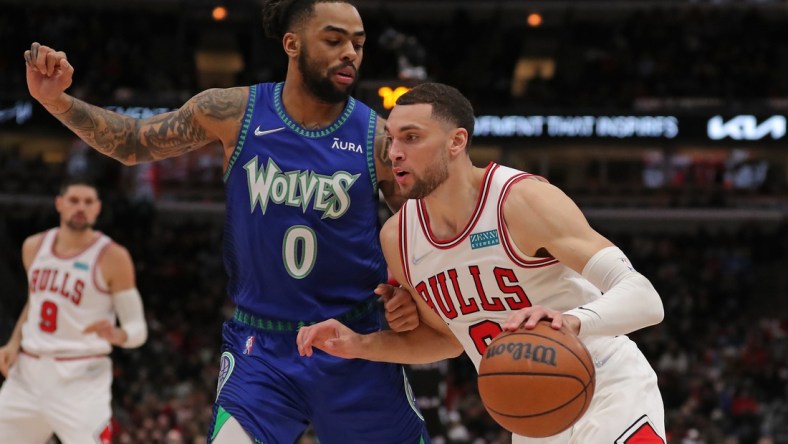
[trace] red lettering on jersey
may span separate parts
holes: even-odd
[[[58,280],[60,270],[44,268],[32,270],[31,274],[30,289],[30,293],[45,291],[62,296],[77,305],[81,302],[82,293],[86,284],[80,279],[75,279],[73,283],[69,272],[64,272]]]
[[[448,293],[448,289],[446,283],[446,277],[444,273],[441,273],[428,279],[433,293],[436,304],[447,319],[453,319],[457,317],[458,313],[451,298]],[[440,290],[438,287],[438,283],[440,283]]]
[[[35,292],[36,290],[36,286],[40,272],[39,268],[34,270],[33,269],[31,275],[32,273],[31,280],[29,286],[29,291],[31,292]]]
[[[77,280],[74,286],[74,291],[71,295],[71,300],[75,305],[79,305],[81,301],[82,293],[82,292],[84,288],[84,282],[81,280]]]
[[[43,269],[39,280],[38,283],[39,284],[37,289],[38,291],[42,291],[46,290],[48,283],[51,271],[51,270],[47,269]]]
[[[456,269],[450,269],[428,278],[427,283],[423,281],[415,286],[416,291],[435,313],[441,314],[447,319],[455,319],[459,314],[468,315],[480,311],[478,300],[481,305],[481,309],[487,311],[495,311],[518,310],[532,305],[524,290],[520,285],[513,270],[504,268],[493,268],[493,274],[498,287],[489,297],[483,287],[482,282],[481,271],[478,266],[469,266],[468,270],[474,282],[476,294],[469,298],[465,297],[462,292],[458,274]],[[447,283],[447,275],[452,284],[450,289]]]
[[[67,286],[66,285],[69,277],[69,273],[67,272],[66,271],[60,290],[60,294],[68,299],[70,295],[67,290]]]
[[[502,293],[507,294],[514,295],[514,297],[505,297],[504,299],[508,306],[512,310],[517,310],[528,307],[532,305],[522,287],[518,285],[513,285],[519,282],[516,277],[513,270],[495,267],[494,274],[499,288]]]
[[[457,273],[455,269],[450,269],[448,273],[453,285],[454,290],[456,299],[459,303],[459,308],[463,315],[474,313],[479,311],[478,305],[475,299],[466,300],[462,294],[459,284],[458,279]]]
[[[49,288],[49,291],[53,293],[57,293],[59,289],[56,286],[56,282],[59,271],[57,270],[53,270],[53,274],[52,272]]]
[[[426,284],[423,281],[415,286],[415,290],[418,292],[421,297],[436,314],[439,314],[432,300],[428,289]]]
[[[469,266],[469,270],[473,277],[477,292],[480,298],[483,309],[487,311],[504,311],[505,309],[500,299],[496,298],[492,300],[489,299],[482,285],[480,275],[480,271],[478,266]]]

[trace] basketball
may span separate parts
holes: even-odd
[[[533,330],[522,329],[512,332],[502,332],[489,345],[481,360],[478,375],[478,390],[484,406],[495,421],[510,432],[527,437],[548,437],[564,431],[582,417],[592,400],[595,384],[595,372],[591,356],[579,338],[564,327],[559,330],[553,329],[548,321],[540,321]]]

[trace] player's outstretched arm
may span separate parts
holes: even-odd
[[[580,337],[599,335],[623,335],[662,321],[664,314],[661,298],[648,279],[636,271],[622,251],[591,227],[577,205],[557,187],[540,181],[522,180],[513,186],[504,205],[504,215],[513,240],[520,250],[532,256],[548,253],[562,263],[576,271],[603,292],[600,298],[562,314],[564,319],[579,320],[579,325],[570,326],[575,332],[578,327]],[[543,307],[534,306],[518,311],[503,325],[507,329],[513,329],[521,320],[532,327],[539,318],[555,318],[555,313]],[[523,220],[522,214],[530,215],[526,223],[517,223]]]
[[[68,61],[65,53],[34,42],[30,49],[25,52],[27,83],[31,95],[62,123],[93,148],[125,164],[129,165],[177,156],[202,147],[212,142],[220,141],[226,149],[233,146],[239,129],[247,98],[247,88],[212,89],[202,92],[188,101],[178,110],[144,119],[131,118],[84,102],[64,93],[72,83],[74,68]]]
[[[302,356],[311,356],[315,347],[333,355],[345,358],[359,358],[376,361],[410,364],[430,363],[458,356],[463,352],[463,347],[448,327],[409,286],[403,284],[403,288],[407,290],[415,302],[418,310],[419,322],[417,327],[409,331],[399,332],[388,330],[362,335],[354,332],[337,321],[330,320],[300,329],[297,340],[299,352]],[[398,282],[407,282],[399,260],[398,239],[398,217],[394,216],[387,221],[381,232],[381,238],[384,254],[393,276]],[[383,284],[375,289],[376,294],[382,295],[390,290],[390,286]]]

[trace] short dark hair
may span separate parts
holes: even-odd
[[[432,118],[443,121],[467,130],[468,134],[468,140],[466,146],[467,151],[470,147],[474,130],[475,120],[473,106],[467,98],[456,88],[440,83],[422,83],[412,88],[397,99],[396,105],[432,104]]]
[[[320,3],[345,3],[353,5],[352,0],[264,0],[262,5],[263,27],[267,36],[274,39],[281,40],[285,33],[293,31],[314,15],[314,5]]]
[[[64,196],[70,186],[85,186],[95,189],[98,196],[98,189],[93,180],[87,177],[83,176],[72,176],[67,178],[60,184],[59,195]]]

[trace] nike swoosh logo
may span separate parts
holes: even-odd
[[[280,131],[285,129],[285,127],[275,128],[277,129],[265,130],[261,130],[259,125],[255,130],[254,133],[255,136],[262,136]]]
[[[412,261],[414,265],[418,265],[425,257],[432,253],[432,249],[421,256],[417,258],[414,257]]]

